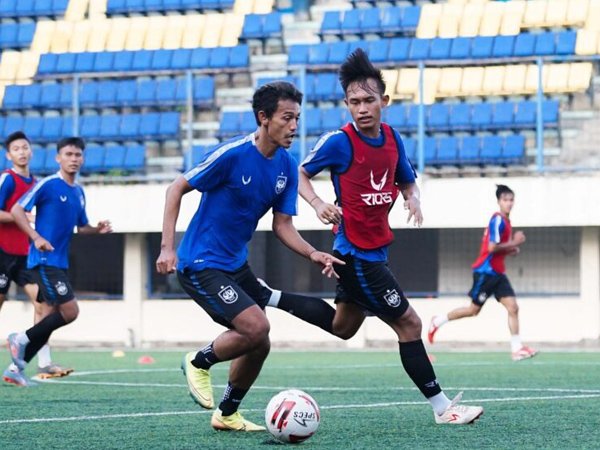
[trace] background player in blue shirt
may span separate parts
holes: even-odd
[[[205,310],[214,321],[230,328],[202,350],[186,354],[182,365],[192,398],[204,408],[212,409],[214,405],[209,369],[218,362],[231,360],[228,385],[219,408],[212,416],[211,425],[218,430],[259,431],[265,428],[245,420],[236,410],[257,377],[270,349],[269,323],[264,311],[271,292],[261,286],[247,263],[247,244],[255,230],[260,218],[273,209],[273,232],[290,249],[323,267],[323,273],[331,278],[334,274],[332,263],[344,263],[328,254],[318,251],[302,238],[293,225],[292,217],[297,211],[298,175],[296,162],[287,152],[297,131],[302,95],[291,83],[273,82],[259,88],[254,94],[252,104],[258,128],[256,132],[224,143],[217,147],[196,167],[174,181],[167,190],[160,255],[156,263],[158,272],[165,274],[177,270],[178,278],[185,291]],[[176,256],[174,248],[175,226],[182,196],[193,189],[203,192],[200,204],[185,233]]]
[[[68,266],[68,251],[74,228],[77,227],[79,233],[90,234],[101,234],[113,232],[109,221],[100,221],[97,226],[89,225],[85,208],[86,204],[83,188],[76,183],[76,177],[83,162],[83,151],[85,147],[84,141],[76,136],[58,141],[56,160],[59,165],[59,171],[55,174],[45,178],[23,196],[11,211],[17,224],[29,237],[31,242],[27,265],[39,287],[38,300],[50,306],[48,313],[40,322],[24,332],[9,334],[8,343],[13,363],[22,371],[28,363],[48,340],[53,331],[77,319],[79,310],[67,272]],[[35,230],[30,224],[26,214],[36,207]]]

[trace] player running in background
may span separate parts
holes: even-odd
[[[491,218],[482,238],[479,256],[472,266],[473,272],[473,284],[469,294],[471,302],[468,306],[457,308],[444,315],[439,315],[432,318],[428,334],[428,339],[431,344],[439,328],[448,322],[467,317],[477,316],[488,298],[493,294],[498,302],[504,306],[508,313],[508,325],[511,335],[512,360],[517,361],[530,358],[536,355],[537,351],[523,344],[519,334],[519,310],[514,291],[505,273],[505,256],[510,255],[517,255],[520,250],[520,245],[525,242],[525,234],[519,230],[513,234],[509,216],[514,204],[514,192],[508,187],[504,185],[497,185],[496,196],[499,207],[499,212],[494,213]]]
[[[459,405],[460,393],[452,402],[441,389],[421,339],[422,324],[387,265],[388,246],[394,238],[388,220],[389,212],[399,194],[403,196],[405,209],[409,211],[408,222],[413,219],[415,225],[420,226],[422,221],[418,187],[415,182],[415,172],[405,153],[401,138],[397,132],[381,121],[382,110],[389,101],[381,71],[374,67],[362,49],[357,49],[341,65],[339,77],[345,96],[345,102],[354,120],[338,130],[326,133],[300,167],[300,194],[315,210],[319,219],[326,224],[335,224],[334,256],[347,263],[342,266],[333,264],[339,276],[334,315],[327,312],[331,307],[324,302],[311,302],[302,310],[301,299],[285,297],[274,289],[269,303],[346,340],[354,335],[363,322],[366,314],[376,315],[393,329],[398,338],[401,362],[407,374],[432,406],[436,423],[472,424],[483,412],[482,407]],[[326,203],[316,195],[310,179],[325,169],[329,169],[337,199],[336,205]],[[312,317],[330,317],[331,323],[325,328]],[[310,316],[304,313],[308,306],[315,309]]]
[[[28,237],[16,224],[10,211],[12,207],[35,183],[35,179],[30,172],[29,163],[32,156],[32,151],[29,139],[23,132],[18,131],[9,135],[5,140],[6,157],[12,164],[12,168],[5,170],[0,176],[0,308],[5,300],[12,281],[23,288],[34,307],[34,323],[39,322],[45,315],[45,305],[37,301],[38,288],[27,269],[27,255],[29,251],[29,242]],[[63,368],[52,362],[49,345],[45,344],[38,353],[38,375],[45,378],[69,375],[72,369]],[[30,382],[12,362],[3,375],[4,381],[21,386],[29,386]]]
[[[32,327],[23,332],[13,333],[8,336],[8,344],[13,364],[17,367],[21,377],[26,377],[23,373],[26,366],[49,339],[53,331],[77,319],[79,310],[67,272],[68,266],[68,253],[74,227],[82,234],[101,234],[113,232],[109,221],[100,221],[96,227],[89,225],[85,209],[86,203],[83,189],[75,180],[83,161],[83,153],[85,145],[82,139],[73,137],[58,141],[56,160],[59,165],[59,172],[43,179],[24,195],[11,209],[15,222],[27,235],[31,241],[27,262],[27,266],[39,288],[38,299],[47,305],[45,317]],[[30,224],[26,214],[36,207],[35,230]]]
[[[258,128],[256,132],[219,145],[196,167],[174,181],[167,190],[160,255],[156,263],[158,272],[164,274],[177,271],[178,278],[185,291],[204,309],[213,320],[229,329],[200,351],[187,353],[182,364],[192,398],[202,407],[212,410],[214,403],[209,369],[218,362],[231,361],[228,384],[221,402],[211,418],[211,426],[217,430],[260,431],[266,429],[243,418],[238,411],[239,405],[257,377],[270,350],[269,323],[264,310],[271,293],[260,285],[247,262],[247,246],[260,220],[271,208],[273,212],[272,230],[287,247],[323,268],[323,274],[334,276],[333,262],[343,263],[327,253],[318,251],[302,238],[293,225],[292,216],[297,214],[298,180],[297,163],[287,151],[297,132],[302,95],[291,83],[273,82],[260,87],[254,94],[252,104]],[[186,231],[176,255],[174,247],[175,229],[182,196],[194,189],[202,192],[200,205]]]

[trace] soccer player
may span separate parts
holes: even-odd
[[[518,231],[513,234],[509,216],[514,204],[514,192],[508,187],[504,185],[497,185],[496,196],[500,211],[493,214],[483,235],[479,256],[472,266],[473,272],[473,284],[469,293],[471,301],[468,306],[457,308],[444,315],[439,315],[432,318],[428,333],[428,342],[433,343],[435,335],[441,326],[448,322],[467,317],[477,316],[488,298],[493,294],[498,302],[504,306],[508,313],[508,325],[511,335],[512,360],[518,361],[530,358],[536,355],[537,351],[523,344],[519,335],[519,327],[518,306],[514,291],[505,273],[505,256],[510,255],[517,255],[526,239],[524,232]]]
[[[47,304],[46,316],[27,331],[14,333],[8,335],[8,345],[13,363],[16,367],[21,377],[26,378],[23,373],[26,366],[48,340],[53,331],[75,320],[79,312],[77,302],[67,273],[68,265],[68,253],[74,227],[77,226],[78,232],[85,234],[103,234],[112,232],[110,222],[105,220],[99,222],[97,226],[90,226],[85,209],[86,203],[83,189],[75,180],[83,161],[84,141],[77,137],[69,137],[58,142],[56,160],[59,165],[59,172],[43,179],[30,190],[12,207],[11,212],[18,227],[27,234],[31,241],[27,262],[27,266],[39,288],[38,300]],[[26,214],[36,207],[35,230],[30,224]]]
[[[218,362],[231,361],[228,384],[221,402],[211,418],[211,426],[218,430],[259,431],[266,429],[243,418],[238,411],[239,405],[257,377],[270,350],[269,323],[264,311],[271,292],[260,285],[247,262],[247,246],[260,220],[271,208],[273,212],[272,229],[276,236],[289,248],[323,268],[322,272],[329,277],[334,276],[333,263],[344,263],[328,254],[317,250],[302,238],[293,225],[292,216],[296,214],[298,190],[298,170],[294,160],[287,152],[297,132],[302,95],[291,83],[273,82],[260,87],[253,95],[252,106],[258,127],[255,133],[220,144],[196,167],[174,181],[167,189],[160,254],[156,263],[158,272],[164,274],[176,271],[183,288],[213,320],[229,329],[200,351],[187,353],[182,364],[192,398],[202,407],[212,410],[214,403],[209,369]],[[186,231],[176,255],[174,248],[175,226],[182,196],[194,189],[203,193],[200,204]]]
[[[363,322],[366,314],[375,315],[392,328],[397,335],[401,362],[407,374],[432,406],[436,423],[464,424],[474,422],[483,412],[482,407],[459,405],[461,394],[451,401],[441,389],[421,339],[422,324],[387,265],[388,245],[393,241],[393,234],[389,226],[388,215],[398,195],[402,194],[409,223],[412,218],[415,225],[420,226],[423,219],[420,206],[419,191],[415,181],[416,174],[404,151],[401,136],[388,125],[381,122],[381,112],[390,99],[385,93],[385,84],[381,72],[373,66],[362,49],[356,49],[340,67],[339,77],[353,122],[322,136],[301,166],[299,172],[300,194],[315,210],[318,217],[323,223],[335,225],[334,256],[344,261],[345,265],[333,264],[339,277],[335,301],[336,308],[330,328],[333,334],[346,339],[352,336]],[[324,202],[315,192],[310,179],[324,169],[329,169],[337,198],[336,205]],[[295,298],[285,298],[274,290],[269,303],[319,327],[294,304]],[[310,307],[320,308],[326,316],[329,304],[313,302]]]
[[[39,322],[45,314],[45,305],[36,301],[38,288],[27,269],[27,256],[29,249],[29,243],[27,235],[18,228],[10,211],[19,198],[35,184],[35,179],[30,172],[29,165],[32,154],[30,140],[23,132],[18,131],[9,135],[5,141],[6,157],[12,164],[12,168],[6,170],[0,176],[0,308],[5,300],[12,281],[22,287],[34,306],[34,323]],[[52,362],[49,345],[45,344],[38,353],[38,375],[44,377],[54,377],[68,375],[72,370],[60,366]],[[4,381],[21,386],[29,386],[30,382],[18,369],[15,365],[11,364],[3,376]]]

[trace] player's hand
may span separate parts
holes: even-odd
[[[53,251],[54,247],[50,244],[50,242],[45,239],[41,236],[37,236],[33,241],[34,244],[37,250],[44,252]]]
[[[113,231],[111,223],[109,220],[102,220],[104,221],[99,221],[97,225],[97,231],[99,234],[103,234],[112,233]]]
[[[176,253],[174,249],[162,249],[160,254],[156,262],[156,266],[157,272],[164,275],[175,272],[177,263],[177,258]]]
[[[526,240],[525,234],[521,231],[518,231],[514,233],[513,237],[513,241],[518,245],[519,245],[525,242]]]
[[[511,249],[507,254],[511,256],[515,256],[519,254],[520,253],[520,249],[519,247],[515,247]]]
[[[335,205],[321,201],[321,202],[316,204],[314,208],[317,214],[317,217],[325,224],[340,224],[342,217],[342,209]]]
[[[413,218],[413,225],[419,227],[422,225],[423,220],[423,216],[421,210],[420,204],[420,200],[415,196],[410,196],[404,203],[404,209],[409,211],[407,222],[408,224]]]
[[[311,261],[322,266],[323,268],[321,273],[329,278],[333,276],[339,279],[339,275],[334,270],[333,264],[345,265],[345,262],[325,252],[313,251],[309,257]]]

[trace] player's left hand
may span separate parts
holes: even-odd
[[[105,234],[110,233],[113,231],[111,223],[109,220],[102,220],[104,221],[99,221],[97,225],[97,230],[99,234]]]
[[[333,264],[345,265],[345,262],[325,252],[318,251],[314,251],[310,255],[310,260],[315,263],[324,266],[321,273],[329,278],[333,276],[339,279],[339,275],[335,272]]]
[[[419,227],[422,225],[423,220],[423,216],[421,210],[420,204],[420,200],[415,196],[410,196],[404,203],[404,209],[409,211],[407,222],[408,224],[413,218],[413,225]]]

